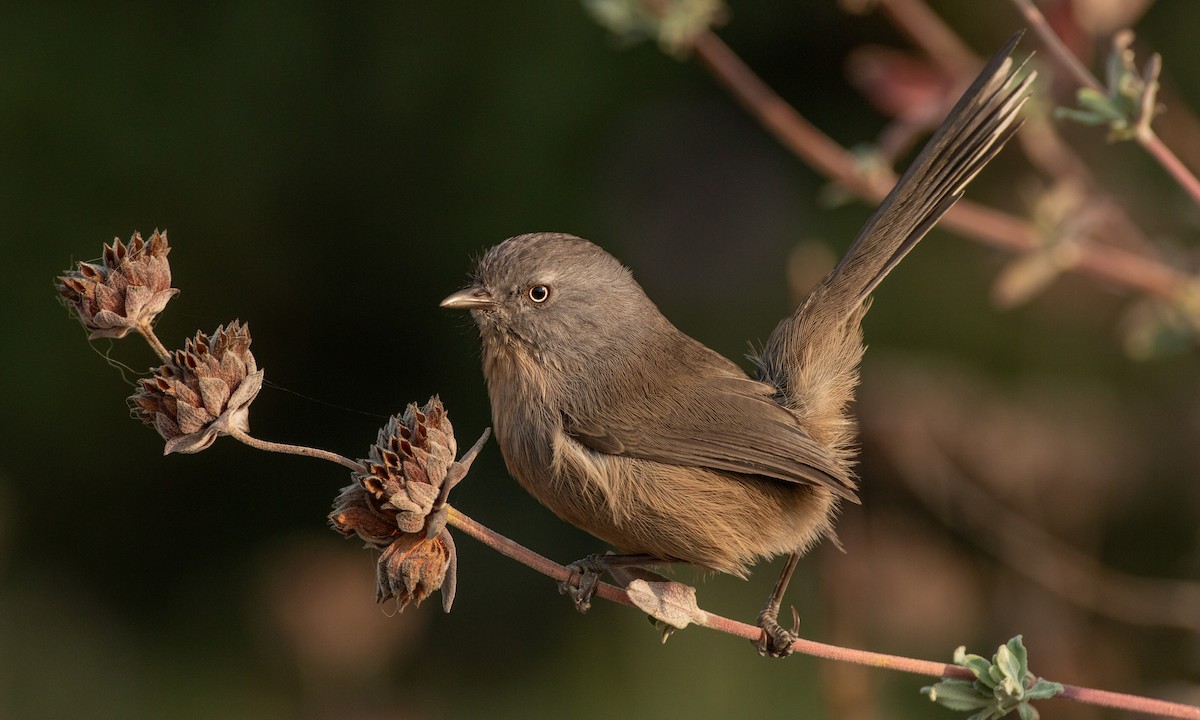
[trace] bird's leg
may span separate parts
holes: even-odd
[[[783,596],[799,560],[799,554],[792,554],[787,561],[771,595],[758,617],[757,625],[762,629],[762,635],[755,644],[760,655],[783,658],[791,654],[791,646],[797,638],[799,627],[799,618],[793,607],[793,627],[790,631],[782,627],[777,620]]]
[[[590,608],[590,603],[602,573],[625,568],[642,568],[649,566],[672,564],[679,561],[661,558],[650,554],[608,554],[593,554],[569,564],[565,567],[573,574],[559,584],[559,592],[570,596],[579,612],[586,613]]]

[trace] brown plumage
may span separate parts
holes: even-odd
[[[472,286],[443,300],[443,306],[470,309],[479,327],[495,432],[509,471],[527,491],[562,518],[625,552],[742,576],[757,562],[781,555],[791,556],[780,585],[759,620],[766,631],[759,650],[784,655],[793,637],[774,620],[795,558],[831,533],[839,500],[858,501],[851,465],[856,424],[849,412],[863,349],[860,324],[873,289],[961,195],[966,184],[993,157],[1017,126],[1015,119],[1033,75],[1018,83],[1010,73],[1014,39],[990,62],[868,222],[838,265],[775,330],[757,359],[758,379],[671,325],[619,261],[592,243],[563,233],[537,233],[511,238],[489,250],[476,267]]]

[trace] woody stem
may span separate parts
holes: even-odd
[[[340,465],[354,472],[361,472],[365,469],[358,463],[336,453],[315,448],[267,441],[255,438],[244,432],[235,428],[229,428],[230,436],[243,443],[260,450],[308,457],[326,460]]]

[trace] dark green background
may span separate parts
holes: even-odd
[[[599,242],[630,266],[649,293],[681,328],[735,359],[768,334],[789,304],[783,265],[797,242],[819,239],[839,253],[870,210],[859,203],[831,209],[816,202],[825,181],[779,148],[695,63],[670,60],[650,44],[624,49],[574,2],[478,3],[7,4],[0,12],[0,216],[6,261],[0,358],[5,451],[0,462],[0,718],[250,718],[627,717],[844,716],[828,690],[840,670],[807,658],[768,663],[740,639],[689,629],[662,646],[641,614],[603,603],[579,617],[549,581],[461,536],[459,592],[453,615],[443,616],[434,602],[389,618],[373,603],[372,557],[325,529],[325,513],[347,474],[332,465],[256,452],[224,439],[202,455],[162,457],[159,437],[126,417],[129,388],[103,355],[141,372],[154,358],[138,340],[89,344],[54,298],[52,278],[114,237],[169,229],[175,285],[183,290],[157,325],[166,345],[235,318],[249,322],[268,382],[250,414],[255,435],[362,456],[388,414],[439,392],[466,447],[489,422],[470,320],[436,306],[465,281],[471,258],[508,235],[537,230],[571,231]],[[1097,512],[1101,560],[1136,576],[1200,577],[1196,437],[1200,424],[1194,353],[1136,362],[1123,355],[1117,331],[1128,298],[1108,286],[1070,277],[1017,311],[996,310],[988,291],[1006,256],[937,231],[883,287],[867,324],[866,393],[895,356],[935,367],[944,362],[1003,389],[1070,383],[1114,402],[1145,462],[1122,479],[1136,490]],[[875,616],[900,588],[856,599],[853,641],[862,646],[946,660],[959,642],[982,654],[1023,630],[1038,672],[1059,680],[1162,695],[1197,691],[1200,646],[1185,632],[1134,627],[1074,610],[999,566],[964,533],[941,526],[897,484],[865,438],[865,506],[846,511],[851,523],[896,517],[947,547],[972,573],[974,594],[950,601],[965,617],[947,639]],[[844,81],[845,54],[864,42],[906,44],[882,17],[843,15],[832,3],[736,2],[723,37],[799,110],[845,145],[870,142],[885,122]],[[1147,232],[1194,257],[1197,210],[1135,147],[1105,145],[1101,131],[1076,131],[1077,146]],[[490,444],[453,500],[469,515],[562,562],[602,548],[525,497]],[[1187,104],[1200,108],[1195,37],[1200,5],[1159,2],[1138,27],[1143,43],[1164,53],[1168,80]],[[876,573],[850,541],[845,555],[823,546],[805,564],[791,594],[809,638],[839,641],[821,570],[831,565]],[[851,677],[881,717],[953,717],[917,695],[923,679],[874,671]],[[987,54],[1021,24],[1008,3],[935,3],[978,53]],[[776,571],[767,567],[747,583],[716,577],[699,585],[702,606],[745,620],[755,615]],[[987,172],[970,194],[1022,214],[1036,184],[1016,151]],[[1069,636],[1105,634],[1127,662],[1061,667],[1038,665],[1038,649],[1065,642]],[[901,556],[888,577],[921,585],[944,569]],[[1095,716],[1059,703],[1045,717]]]

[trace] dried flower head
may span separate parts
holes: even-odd
[[[89,338],[120,338],[142,326],[148,326],[179,291],[171,286],[171,275],[167,256],[169,249],[166,232],[155,231],[148,243],[136,231],[127,246],[115,238],[111,246],[105,244],[99,264],[79,262],[74,269],[57,278],[56,289],[80,321],[90,332]]]
[[[396,539],[401,533],[395,518],[395,513],[382,511],[360,484],[355,483],[343,488],[334,503],[334,510],[328,515],[331,526],[345,537],[357,535],[369,546],[379,549],[384,548]]]
[[[402,415],[393,416],[387,425],[380,430],[376,443],[370,447],[368,459],[360,461],[367,472],[355,474],[355,480],[378,504],[378,509],[393,515],[397,526],[402,532],[415,533],[425,530],[425,522],[440,494],[457,449],[452,426],[440,399],[435,395],[422,409],[412,402]]]
[[[210,446],[218,435],[228,435],[233,431],[248,432],[248,409],[262,386],[263,372],[258,369],[249,348],[251,341],[248,326],[235,321],[226,326],[219,326],[211,337],[199,332],[154,372],[152,377],[139,381],[138,391],[128,399],[134,415],[156,430],[167,442],[163,453],[196,453]]]
[[[377,595],[380,601],[396,597],[401,610],[414,600],[419,603],[431,592],[443,586],[443,606],[448,612],[453,598],[455,553],[452,539],[445,528],[448,492],[465,474],[488,435],[488,431],[459,461],[454,460],[457,447],[451,423],[437,395],[422,407],[410,403],[403,415],[394,415],[380,431],[366,458],[360,461],[364,471],[352,473],[353,483],[341,491],[328,518],[333,529],[347,537],[358,535],[369,547],[383,551],[377,567]]]
[[[456,557],[453,543],[448,532],[444,530],[434,538],[428,539],[421,535],[404,534],[384,549],[377,566],[377,601],[382,603],[394,597],[401,611],[414,601],[419,604],[432,593],[446,586],[443,592],[443,607],[448,612],[453,599]]]

